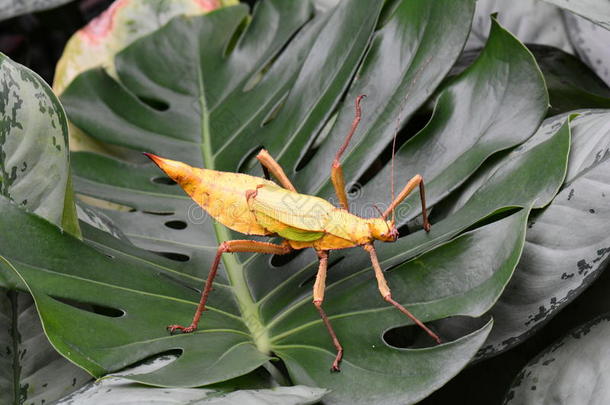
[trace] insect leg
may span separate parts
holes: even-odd
[[[361,118],[361,113],[360,102],[362,98],[366,97],[365,95],[361,95],[356,98],[355,105],[355,116],[350,130],[344,142],[336,154],[331,167],[331,180],[335,189],[335,191],[342,209],[349,210],[348,201],[345,189],[345,181],[340,159],[350,142],[357,128]]]
[[[288,244],[280,245],[271,243],[246,240],[232,240],[223,242],[218,248],[215,258],[202,291],[201,298],[191,323],[188,327],[177,325],[170,325],[166,328],[172,333],[179,330],[183,333],[188,333],[196,331],[202,312],[206,310],[205,306],[215,277],[217,273],[218,268],[223,253],[242,252],[250,252],[274,254],[288,254],[292,249]]]
[[[266,179],[269,172],[278,180],[283,187],[289,190],[296,192],[296,189],[290,181],[282,168],[265,149],[262,149],[256,157],[259,161],[263,167],[263,170],[266,174]]]
[[[343,354],[343,349],[322,306],[324,295],[326,275],[328,264],[328,251],[318,251],[319,262],[319,266],[313,290],[313,303],[318,311],[327,330],[337,351],[336,356],[331,368],[331,371],[340,371],[340,364]]]
[[[375,248],[372,244],[364,245],[364,249],[369,252],[375,274],[378,284],[378,288],[384,300],[388,302],[410,318],[411,320],[421,328],[438,343],[441,344],[441,339],[402,305],[392,299],[391,293],[378,260]]]
[[[385,220],[389,214],[393,212],[396,207],[411,193],[416,186],[419,186],[422,209],[423,221],[423,227],[426,231],[426,232],[430,231],[431,226],[428,219],[426,206],[425,195],[424,183],[422,175],[417,174],[411,179],[409,181],[399,194],[397,198],[393,201],[383,214],[382,216]]]

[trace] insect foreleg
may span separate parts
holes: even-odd
[[[265,149],[262,149],[256,157],[262,165],[265,172],[270,172],[280,183],[283,187],[289,190],[297,192],[295,188],[287,176],[282,168]]]
[[[289,253],[292,249],[288,244],[280,245],[271,243],[246,240],[233,240],[223,242],[218,248],[215,258],[202,291],[201,298],[191,323],[188,327],[177,325],[170,325],[166,328],[172,333],[179,330],[183,333],[188,333],[196,331],[202,312],[206,310],[205,306],[215,277],[217,273],[218,268],[223,253],[242,252],[277,254],[281,255]]]
[[[427,232],[430,230],[431,226],[428,219],[426,206],[425,195],[424,183],[422,175],[417,174],[411,179],[409,181],[396,198],[389,206],[383,214],[382,216],[385,220],[389,214],[393,212],[396,207],[411,193],[416,186],[419,186],[422,209],[423,223],[423,227]]]
[[[386,301],[395,307],[410,318],[411,320],[421,328],[438,343],[441,344],[441,339],[402,305],[392,299],[391,293],[378,260],[375,248],[372,244],[364,245],[364,249],[369,252],[375,275],[377,279],[379,291],[384,299]]]
[[[361,117],[360,100],[365,97],[365,95],[361,95],[356,98],[355,104],[356,112],[350,131],[344,141],[344,142],[336,154],[331,167],[331,180],[340,203],[341,207],[346,210],[349,210],[348,201],[345,189],[345,181],[342,168],[340,161],[341,156],[345,151],[359,124]]]
[[[319,266],[313,290],[313,303],[318,311],[327,330],[337,351],[336,356],[331,368],[331,371],[340,371],[340,367],[339,365],[343,355],[343,349],[324,310],[323,310],[322,305],[324,298],[325,283],[328,264],[328,251],[318,251],[319,262]]]

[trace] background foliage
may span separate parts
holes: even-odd
[[[121,33],[132,14],[143,14],[137,3],[114,7],[103,18],[117,22],[108,34],[94,29],[101,46],[79,48],[88,30],[74,36],[56,73],[55,86],[72,122],[70,143],[82,150],[71,156],[83,242],[76,224],[66,155],[38,160],[36,144],[60,138],[45,136],[44,125],[55,129],[66,144],[68,129],[61,106],[38,76],[3,58],[3,88],[15,88],[15,75],[23,81],[18,92],[4,92],[2,152],[1,229],[23,229],[17,237],[5,231],[0,239],[3,286],[32,292],[47,335],[56,350],[97,377],[157,354],[181,349],[179,358],[165,356],[164,368],[144,366],[124,373],[128,379],[160,385],[209,386],[205,389],[171,389],[184,400],[216,401],[219,394],[229,402],[241,395],[253,402],[314,403],[324,394],[324,403],[415,402],[429,395],[457,373],[474,356],[474,363],[422,404],[460,398],[469,403],[499,403],[517,371],[543,347],[589,315],[604,312],[597,291],[604,291],[604,276],[583,293],[598,277],[607,263],[607,157],[610,119],[608,108],[610,90],[591,69],[606,78],[608,54],[591,55],[607,20],[603,10],[593,15],[574,5],[584,19],[532,0],[527,8],[512,8],[492,2],[469,2],[370,2],[367,9],[344,2],[261,2],[250,19],[245,8],[232,8],[204,16],[179,17],[157,31],[167,20],[188,10],[155,8],[159,24]],[[379,301],[363,253],[335,254],[326,307],[347,348],[343,374],[329,376],[325,365],[332,356],[332,347],[308,301],[316,262],[309,252],[284,261],[255,255],[227,258],[213,311],[206,313],[204,330],[194,336],[166,336],[162,326],[181,317],[188,321],[215,244],[234,235],[206,221],[181,192],[135,153],[146,150],[199,165],[233,171],[255,171],[250,154],[264,144],[285,167],[301,191],[332,197],[326,170],[353,117],[352,99],[367,92],[361,129],[344,159],[356,210],[362,211],[388,194],[388,147],[397,121],[403,124],[396,161],[396,173],[421,172],[426,180],[434,227],[429,235],[419,231],[417,197],[410,198],[400,216],[403,238],[396,244],[378,247],[396,296],[450,342],[435,348]],[[31,345],[32,338],[46,343],[27,293],[7,290],[0,312],[10,331],[0,339],[8,349],[1,359],[9,371],[0,377],[7,401],[56,400],[82,385],[88,377],[43,343]],[[75,392],[66,402],[109,401],[112,395],[141,399],[157,391],[122,380],[110,381]],[[41,187],[40,174],[15,176],[23,161],[55,166],[63,181],[46,180],[68,198],[53,197],[53,188]],[[505,400],[523,402],[532,388],[518,379]],[[20,102],[28,85],[48,100],[39,106]],[[534,42],[526,48],[489,14],[500,7],[499,19],[523,41]],[[328,388],[273,388],[288,377],[295,383]],[[283,361],[289,374],[267,362],[270,350]],[[77,236],[72,237],[32,214],[32,210]],[[33,360],[43,356],[52,363],[43,370]],[[606,391],[593,387],[595,399],[604,402]],[[595,328],[598,341],[603,341],[604,328]],[[88,325],[88,329],[66,328],[66,324]],[[27,213],[8,200],[25,205]],[[592,342],[590,353],[602,350]],[[15,198],[24,193],[40,198]]]

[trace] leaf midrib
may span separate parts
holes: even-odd
[[[233,291],[242,316],[241,319],[250,332],[251,337],[255,345],[259,351],[266,354],[270,353],[270,344],[268,330],[266,326],[262,323],[258,307],[252,296],[246,281],[244,271],[244,265],[237,260],[234,255],[223,255],[222,259],[230,285],[233,287]],[[214,170],[215,166],[215,158],[212,152],[211,135],[209,113],[205,96],[205,90],[201,62],[197,55],[195,55],[198,65],[197,74],[201,120],[201,146],[202,158],[204,165],[207,169]],[[213,225],[219,245],[223,242],[230,239],[230,235],[227,228],[215,220]],[[202,54],[200,49],[198,54]]]

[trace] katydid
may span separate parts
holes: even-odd
[[[361,95],[356,99],[355,106],[356,114],[347,137],[336,154],[331,167],[331,178],[340,206],[336,207],[322,198],[298,193],[279,164],[263,149],[256,157],[263,167],[266,179],[245,174],[224,172],[192,167],[184,163],[144,153],[152,160],[213,218],[228,228],[248,235],[279,236],[285,240],[280,244],[248,240],[232,240],[221,242],[205,283],[197,309],[189,326],[171,325],[166,328],[171,332],[189,333],[196,330],[207,301],[223,253],[242,252],[253,252],[282,255],[297,249],[314,248],[319,259],[319,266],[313,289],[313,304],[319,313],[336,349],[336,356],[330,370],[339,372],[343,348],[322,306],[324,294],[329,252],[333,250],[355,247],[361,247],[369,253],[379,291],[383,299],[401,311],[440,344],[440,338],[404,307],[393,299],[377,257],[373,242],[377,240],[384,242],[395,242],[399,236],[394,217],[395,208],[419,185],[423,217],[423,227],[428,232],[430,228],[426,210],[424,184],[421,174],[417,174],[411,179],[383,213],[378,218],[362,218],[350,213],[342,168],[340,160],[357,128],[361,117]],[[279,185],[269,179],[269,173],[276,179]]]

